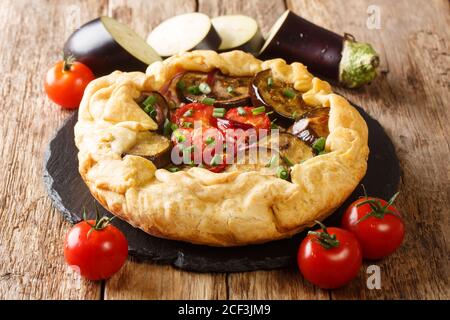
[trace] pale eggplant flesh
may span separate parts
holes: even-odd
[[[158,168],[162,168],[170,164],[171,160],[171,153],[172,145],[171,140],[167,138],[154,132],[147,131],[138,133],[137,140],[136,144],[130,149],[123,154],[126,155],[131,155],[140,156],[152,161],[154,165]]]
[[[205,98],[209,98],[213,99],[215,107],[233,108],[241,106],[247,106],[250,104],[249,85],[251,81],[252,77],[246,77],[228,76],[221,73],[214,69],[211,73],[195,72],[185,72],[178,80],[176,86],[179,100],[186,103],[197,102],[202,102]]]
[[[253,106],[260,106],[262,105],[276,113],[272,118],[278,118],[283,126],[283,120],[288,123],[298,119],[313,108],[305,103],[300,92],[294,89],[292,84],[286,83],[274,77],[271,70],[267,69],[258,73],[253,79],[251,86],[251,98]]]
[[[327,138],[329,134],[329,129],[328,124],[330,107],[323,107],[314,109],[306,114],[300,119],[293,124],[287,131],[291,133],[306,143],[311,146],[320,138]]]

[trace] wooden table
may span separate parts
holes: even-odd
[[[0,298],[39,299],[423,299],[450,299],[449,225],[450,182],[449,147],[450,56],[449,52],[450,9],[448,1],[402,0],[353,0],[349,1],[323,0],[316,1],[304,0],[172,0],[150,1],[126,0],[45,1],[3,0],[0,9],[0,96],[0,145],[1,149],[0,168],[2,175],[0,182]],[[395,144],[402,168],[401,191],[397,204],[405,217],[407,234],[404,244],[393,256],[376,263],[381,269],[381,290],[369,290],[366,286],[366,262],[359,277],[345,288],[333,291],[321,290],[307,283],[296,270],[263,271],[227,274],[204,274],[181,271],[172,267],[129,260],[121,271],[110,280],[100,283],[81,280],[65,266],[62,251],[62,239],[70,226],[53,207],[43,187],[42,178],[43,153],[49,140],[70,112],[61,110],[47,99],[43,90],[43,77],[48,67],[60,58],[63,43],[69,34],[79,25],[100,15],[109,15],[131,26],[143,37],[164,19],[180,13],[199,11],[212,16],[235,13],[247,14],[257,19],[265,36],[273,23],[287,7],[310,20],[339,33],[350,32],[358,39],[372,43],[382,56],[381,74],[372,85],[355,91],[341,91],[380,121]],[[376,5],[381,14],[381,29],[367,28],[368,5]]]

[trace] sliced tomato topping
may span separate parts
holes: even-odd
[[[209,105],[198,103],[190,103],[178,108],[172,116],[172,122],[176,124],[181,128],[194,128],[195,122],[200,122],[202,127],[216,127],[217,123],[216,119],[213,117],[213,113],[214,107]]]
[[[231,109],[226,113],[225,118],[233,121],[246,124],[251,125],[258,130],[259,129],[264,129],[268,130],[270,128],[271,124],[270,120],[266,113],[259,110],[259,108],[249,107],[241,107],[239,108],[235,108]]]

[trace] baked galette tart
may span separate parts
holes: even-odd
[[[259,243],[289,237],[325,218],[341,205],[358,184],[366,172],[368,153],[368,131],[365,121],[346,99],[333,93],[329,83],[312,76],[301,63],[286,64],[282,59],[262,61],[239,50],[220,54],[212,51],[194,51],[173,56],[149,66],[145,74],[138,72],[124,73],[118,71],[89,83],[82,100],[75,130],[75,138],[78,149],[79,172],[95,198],[113,214],[154,236],[214,246],[234,246]],[[269,151],[250,157],[252,151],[261,149]],[[233,156],[228,155],[230,150],[235,151]]]

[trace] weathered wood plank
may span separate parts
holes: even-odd
[[[154,264],[129,261],[120,272],[105,284],[105,299],[222,299],[226,297],[225,275],[217,274],[207,274],[183,272],[172,267]],[[178,14],[195,11],[197,2],[189,0],[163,1],[155,1],[147,2],[135,0],[110,0],[108,8],[109,15],[130,26],[143,37],[146,38],[151,29],[167,18]]]
[[[1,150],[0,169],[3,175],[0,184],[0,299],[98,299],[100,295],[100,284],[84,281],[70,271],[65,265],[62,250],[63,238],[70,225],[53,209],[43,187],[42,178],[42,167],[44,150],[48,141],[62,121],[70,113],[61,110],[47,99],[43,91],[43,77],[48,67],[61,57],[62,47],[66,37],[82,22],[93,18],[105,12],[105,1],[85,1],[72,5],[56,1],[35,1],[32,6],[29,1],[3,1],[0,11],[0,41],[2,45],[0,52],[2,81],[0,85],[0,146]]]
[[[400,195],[396,203],[405,216],[407,233],[404,245],[395,255],[373,264],[380,265],[382,277],[381,290],[367,290],[365,270],[361,270],[361,277],[349,286],[332,292],[332,299],[394,299],[419,299],[448,298],[450,294],[449,288],[450,270],[448,263],[449,241],[448,235],[450,231],[448,203],[450,199],[449,186],[449,130],[447,124],[449,120],[449,70],[450,63],[448,30],[450,26],[448,1],[432,1],[425,4],[420,1],[352,1],[345,4],[330,0],[312,1],[300,0],[288,0],[288,6],[307,19],[339,33],[350,32],[358,39],[372,43],[381,53],[383,74],[370,86],[356,91],[338,89],[348,97],[363,107],[382,123],[395,144],[403,172]],[[376,5],[381,11],[381,29],[369,30],[366,25],[368,5]],[[420,7],[420,16],[416,13]]]

